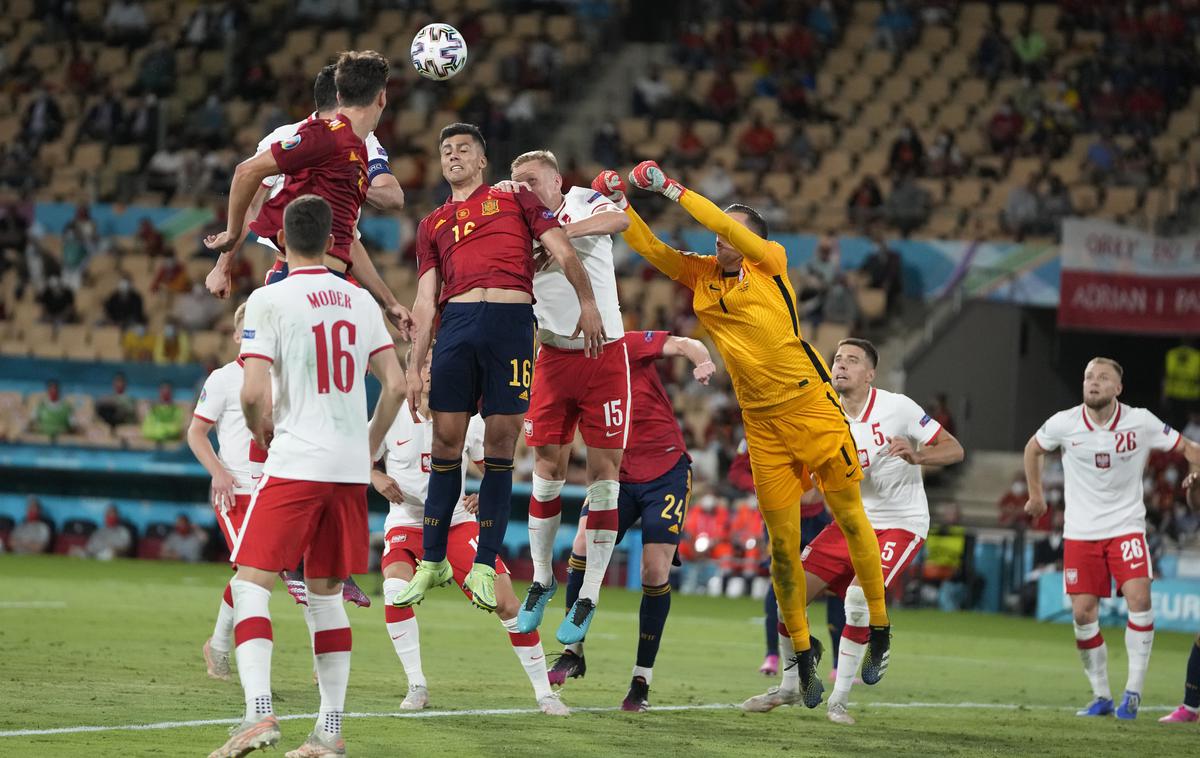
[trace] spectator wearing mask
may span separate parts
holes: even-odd
[[[1068,189],[1059,176],[1053,175],[1049,177],[1047,192],[1042,196],[1040,226],[1045,231],[1058,236],[1063,219],[1074,215],[1073,203]]]
[[[1010,487],[1002,496],[998,502],[998,524],[1003,527],[1024,528],[1027,522],[1028,517],[1024,510],[1028,495],[1028,487],[1023,474],[1018,474],[1014,479]]]
[[[1012,48],[1019,67],[1025,75],[1033,77],[1040,77],[1047,63],[1048,45],[1044,37],[1036,30],[1032,28],[1030,21],[1026,19],[1021,24],[1017,33],[1012,40]]]
[[[133,536],[130,530],[121,520],[119,512],[115,504],[110,504],[105,511],[103,524],[90,535],[80,557],[86,557],[107,561],[115,558],[128,556],[133,546]]]
[[[136,237],[138,251],[142,254],[153,258],[162,256],[166,254],[165,238],[149,218],[144,218],[140,221]]]
[[[849,219],[860,231],[864,229],[877,218],[883,203],[882,193],[874,176],[866,175],[852,191],[847,203],[847,210]]]
[[[673,94],[670,86],[662,79],[660,67],[656,66],[649,66],[644,75],[635,80],[633,96],[633,115],[639,116],[662,117],[667,111]]]
[[[859,314],[857,299],[844,274],[839,274],[824,296],[823,307],[821,313],[821,321],[853,327],[858,322]]]
[[[900,175],[887,199],[885,206],[885,215],[889,223],[896,227],[905,238],[926,222],[930,216],[932,204],[929,193],[908,173]]]
[[[682,167],[691,168],[699,166],[706,156],[705,142],[695,133],[694,124],[690,119],[683,122],[674,150],[674,163]]]
[[[62,398],[59,383],[55,380],[49,380],[46,385],[46,397],[41,400],[36,407],[31,421],[30,428],[32,432],[50,437],[52,442],[60,436],[71,433],[73,426],[73,408],[67,401]]]
[[[902,263],[899,253],[889,247],[882,235],[876,234],[873,239],[876,248],[860,267],[860,271],[866,275],[868,286],[886,291],[886,310],[889,315],[899,312],[900,300],[903,290]]]
[[[1088,147],[1085,157],[1085,169],[1094,183],[1101,184],[1110,177],[1114,175],[1118,166],[1119,153],[1108,132],[1101,132],[1100,136]]]
[[[700,498],[696,508],[689,510],[680,547],[680,554],[684,564],[681,591],[685,593],[702,592],[718,574],[719,562],[731,553],[728,541],[729,511],[719,498],[710,494]]]
[[[191,360],[190,341],[186,332],[181,331],[176,324],[168,322],[163,328],[160,334],[155,338],[152,359],[157,365],[185,364]]]
[[[1000,106],[990,119],[987,130],[992,152],[1002,155],[1009,156],[1017,149],[1024,127],[1024,119],[1016,109],[1013,99],[1009,96]]]
[[[101,99],[90,107],[81,123],[78,139],[87,139],[109,144],[117,143],[123,136],[125,115],[123,105],[121,101],[109,87]]]
[[[47,279],[47,285],[38,296],[38,301],[42,308],[42,321],[55,324],[71,323],[77,320],[75,309],[75,300],[74,293],[67,287],[59,276],[53,275]]]
[[[150,362],[153,358],[156,345],[156,337],[148,332],[145,323],[136,323],[124,332],[121,343],[124,354],[126,360],[140,362]]]
[[[185,419],[183,409],[173,402],[173,389],[170,383],[165,382],[160,385],[159,398],[151,406],[142,424],[142,434],[146,440],[160,444],[168,442],[173,442],[182,439]]]
[[[975,68],[979,75],[993,82],[999,79],[1004,73],[1008,71],[1011,54],[1011,48],[1000,27],[995,23],[991,21],[985,34],[981,39],[974,58]]]
[[[1037,231],[1041,210],[1038,192],[1039,178],[1033,175],[1024,185],[1017,184],[1009,191],[1002,217],[1003,224],[1008,233],[1012,234],[1020,242],[1026,235]]]
[[[801,267],[798,297],[806,306],[809,313],[819,318],[825,295],[841,273],[839,252],[836,239],[831,235],[825,235],[818,241],[813,256]]]
[[[113,325],[126,329],[135,324],[145,324],[147,319],[145,314],[142,296],[134,289],[131,279],[127,276],[123,276],[112,294],[105,300],[104,309],[107,322]]]
[[[772,161],[772,156],[777,146],[775,133],[763,123],[761,116],[755,116],[750,126],[740,135],[737,145],[739,156],[739,166],[741,170],[761,172],[768,169]]]
[[[181,514],[176,519],[175,526],[162,545],[161,555],[163,559],[195,563],[201,561],[203,549],[207,541],[207,534],[202,530],[194,526],[186,514]]]
[[[56,100],[44,86],[39,87],[33,99],[27,107],[22,124],[22,140],[36,147],[47,142],[54,142],[62,132],[64,121],[61,109]]]
[[[63,276],[65,284],[72,290],[78,290],[82,285],[83,274],[89,260],[101,251],[101,239],[97,225],[91,217],[88,206],[81,204],[77,206],[74,218],[64,229],[62,237],[63,247],[62,254]]]
[[[27,504],[25,518],[23,522],[14,528],[9,537],[9,543],[11,550],[14,554],[44,554],[50,549],[53,536],[53,530],[44,513],[40,501],[32,495],[27,498]]]
[[[883,12],[876,18],[874,39],[876,46],[894,53],[899,53],[906,49],[913,38],[916,30],[916,19],[903,1],[899,0],[886,0]]]
[[[927,158],[927,173],[931,176],[939,178],[955,178],[960,177],[964,174],[966,167],[966,162],[957,145],[953,133],[947,130],[943,130],[939,133],[930,147]]]
[[[135,400],[127,394],[127,381],[124,373],[118,372],[114,376],[112,383],[112,392],[98,400],[95,407],[97,416],[106,423],[113,427],[137,422],[137,408]]]
[[[151,291],[156,293],[161,289],[173,294],[181,294],[191,290],[191,283],[186,268],[173,251],[169,251],[157,270],[151,285]]]

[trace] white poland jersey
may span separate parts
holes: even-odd
[[[583,338],[569,339],[576,327],[580,316],[580,308],[577,296],[560,266],[556,264],[534,275],[535,315],[538,321],[540,341],[560,348],[581,350],[584,346]],[[619,304],[612,251],[613,241],[610,235],[592,235],[571,240],[590,281],[608,341],[620,340],[624,333]],[[601,212],[622,212],[615,205],[601,194],[588,188],[571,187],[555,214],[562,224],[579,221]]]
[[[420,423],[414,423],[406,400],[388,433],[381,455],[386,451],[385,465],[387,475],[395,481],[405,496],[401,503],[391,503],[384,530],[385,534],[396,527],[421,528],[423,524],[424,508],[431,468],[432,419],[422,419]],[[465,510],[462,503],[465,491],[466,464],[471,461],[480,462],[484,459],[484,423],[481,415],[470,418],[463,453],[463,485],[452,517],[451,526],[475,520],[475,516]]]
[[[367,484],[371,478],[365,379],[369,358],[382,350],[395,349],[379,308],[369,293],[329,272],[323,265],[294,268],[282,282],[254,290],[247,302],[241,352],[241,359],[262,358],[271,361],[275,388],[273,414],[275,429],[264,471],[264,475],[308,481]]]
[[[887,438],[906,437],[917,447],[931,443],[942,430],[941,424],[933,419],[914,401],[905,395],[872,388],[859,418],[848,417],[864,477],[861,488],[864,510],[874,530],[903,529],[923,538],[927,537],[929,526],[929,508],[920,468],[886,452],[890,446]]]
[[[257,145],[255,155],[268,151],[273,144],[293,137],[300,127],[317,117],[315,112],[304,120],[279,126],[260,141]],[[372,131],[367,136],[364,142],[367,152],[368,177],[373,178],[377,173],[373,167],[380,161],[387,165],[389,159],[388,154]],[[269,189],[268,200],[278,195],[285,186],[286,176],[281,173],[264,179],[261,184]],[[263,238],[257,238],[260,243],[278,252],[277,248],[271,240]],[[361,237],[361,233],[356,229],[356,239]]]
[[[263,463],[251,461],[252,436],[247,427],[242,413],[240,397],[244,373],[241,360],[237,359],[213,371],[205,381],[194,411],[194,417],[213,425],[217,436],[218,448],[217,455],[222,465],[234,479],[234,493],[238,495],[249,495],[262,477]]]
[[[1145,531],[1145,513],[1142,475],[1151,450],[1170,451],[1180,444],[1181,435],[1146,409],[1119,404],[1109,420],[1094,425],[1082,404],[1051,416],[1035,435],[1035,442],[1045,451],[1061,449],[1065,483],[1064,491],[1065,505],[1064,538],[1078,540],[1101,540]]]

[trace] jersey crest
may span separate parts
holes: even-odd
[[[497,214],[500,209],[498,200],[496,199],[490,198],[482,202],[481,211],[484,216]]]
[[[465,208],[461,208],[456,211],[456,219],[461,220],[468,218],[470,215],[469,209]]]

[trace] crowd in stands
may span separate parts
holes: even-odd
[[[1196,194],[1194,137],[1200,128],[1193,85],[1198,80],[1193,41],[1200,26],[1200,8],[1191,2],[1059,3],[1002,3],[890,0],[884,2],[697,0],[677,23],[669,64],[649,67],[634,84],[628,118],[599,126],[591,158],[606,165],[656,157],[719,204],[733,198],[773,208],[788,227],[825,229],[881,223],[898,234],[1054,237],[1060,219],[1079,211],[1120,219],[1155,221],[1183,215]],[[845,197],[844,215],[828,199]]]
[[[58,528],[37,497],[29,495],[24,518],[18,523],[5,516],[0,516],[0,553],[31,555],[50,553],[100,560],[132,557],[197,562],[205,559],[205,548],[211,537],[209,532],[193,524],[188,515],[180,513],[173,523],[151,523],[140,536],[137,527],[122,516],[117,504],[110,504],[105,510],[102,522],[98,524],[82,518],[68,519]]]

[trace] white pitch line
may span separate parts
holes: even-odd
[[[63,609],[67,607],[66,601],[0,601],[0,609]]]
[[[239,724],[241,718],[159,722],[147,724],[79,726],[44,729],[29,729],[0,731],[0,738],[117,731],[144,731]],[[415,719],[491,716],[528,715],[541,713],[538,709],[511,708],[507,709],[439,710],[426,711],[345,713],[343,718],[352,719],[390,718]],[[1074,711],[1071,707],[1038,704],[1032,705],[993,703],[875,702],[871,703],[851,703],[852,706],[866,708],[1013,710]],[[655,706],[650,709],[650,713],[689,711],[740,709],[738,704],[711,703],[691,705]],[[619,712],[619,707],[573,707],[572,713],[596,713]],[[279,715],[279,721],[314,719],[318,713]],[[1171,711],[1171,706],[1142,706],[1141,711]]]

